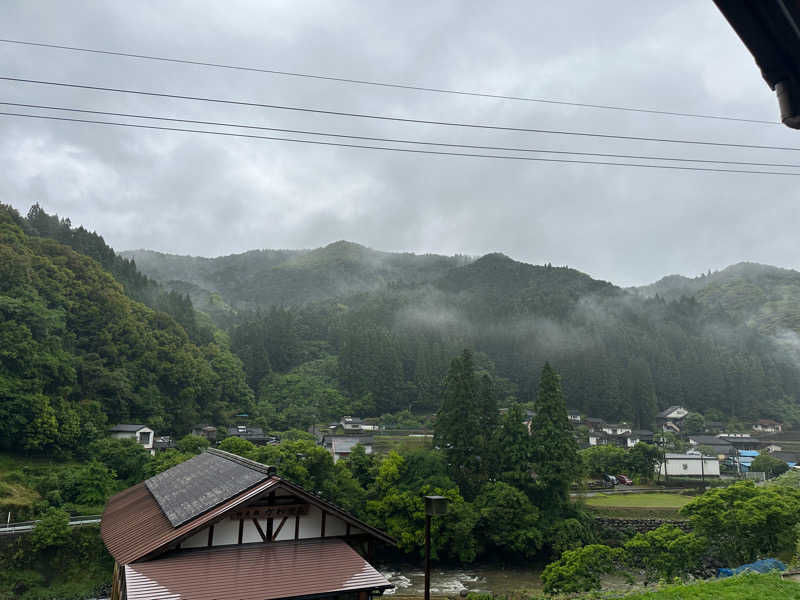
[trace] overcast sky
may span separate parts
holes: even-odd
[[[80,124],[0,116],[0,199],[24,213],[33,202],[98,232],[117,250],[146,248],[173,253],[214,256],[261,248],[311,248],[345,238],[380,250],[479,254],[498,251],[525,262],[565,264],[621,285],[645,284],[672,272],[691,275],[746,260],[800,269],[798,229],[799,178],[431,156]],[[267,68],[452,89],[777,121],[778,105],[750,56],[711,1],[665,2],[561,2],[369,1],[79,2],[6,0],[0,4],[0,37]],[[637,136],[664,137],[800,147],[800,134],[782,126],[672,117],[402,90],[0,44],[0,75],[371,114]],[[0,100],[265,126],[456,143],[800,164],[800,152],[732,149],[408,124],[35,85],[0,81]],[[64,115],[53,111],[0,108],[20,112]]]

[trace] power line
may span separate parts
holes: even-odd
[[[561,150],[465,144],[355,135],[317,131],[279,128],[236,123],[187,119],[182,118],[104,111],[66,107],[0,101],[0,105],[110,116],[226,127],[297,134],[393,143],[485,150],[583,156],[624,159],[657,160],[693,163],[720,164],[782,168],[800,168],[800,164],[770,163],[656,156],[566,151]]]
[[[689,167],[670,165],[631,163],[621,163],[605,161],[595,161],[503,155],[463,153],[448,151],[440,151],[355,144],[302,139],[227,132],[180,128],[73,118],[5,112],[0,112],[0,116],[9,116],[69,122],[85,124],[94,124],[154,130],[206,134],[230,137],[279,141],[336,147],[389,151],[417,154],[481,158],[537,162],[582,164],[691,171],[794,176],[800,176],[800,173],[790,172],[726,169],[703,167]]]
[[[9,39],[0,39],[1,43],[40,47],[78,52],[98,54],[163,62],[252,72],[370,86],[457,95],[558,105],[670,116],[697,118],[777,125],[781,122],[716,115],[701,114],[620,106],[575,102],[551,99],[497,94],[393,83],[288,71],[283,70],[224,64],[197,60],[174,58],[116,51],[86,48],[55,44]]]
[[[166,98],[262,108],[299,112],[408,123],[446,126],[479,129],[574,136],[635,141],[641,141],[755,149],[800,151],[799,147],[788,147],[704,141],[617,135],[559,130],[552,130],[457,122],[428,120],[329,110],[242,101],[137,90],[107,87],[0,76],[0,80],[32,84],[130,94],[154,97]]]

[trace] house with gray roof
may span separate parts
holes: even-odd
[[[275,468],[216,449],[209,450],[109,498],[101,519],[101,537],[115,563],[110,600],[301,600],[321,598],[348,600],[368,600],[393,586],[365,558],[374,543],[396,544],[390,536],[278,475]]]

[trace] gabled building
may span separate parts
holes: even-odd
[[[244,424],[241,424],[229,427],[227,432],[229,437],[238,437],[251,442],[256,445],[265,445],[277,443],[277,438],[265,434],[262,428],[258,427],[254,427]]]
[[[347,600],[365,600],[393,586],[365,559],[375,542],[395,544],[391,537],[277,475],[274,468],[219,450],[212,449],[111,497],[101,520],[101,536],[115,562],[111,600],[260,600],[332,598]]]
[[[335,464],[340,458],[348,458],[354,447],[359,444],[363,446],[366,454],[372,454],[373,450],[373,439],[371,436],[357,435],[323,435],[322,446],[331,453]]]
[[[735,454],[734,448],[731,443],[724,439],[709,435],[693,435],[689,437],[689,444],[696,449],[699,446],[708,447],[721,461]]]
[[[109,429],[110,437],[118,439],[132,439],[149,451],[153,454],[154,440],[154,430],[142,424],[118,424],[113,426]]]
[[[771,419],[759,419],[753,426],[754,431],[770,433],[782,432],[782,424],[775,421]]]
[[[592,417],[587,417],[584,422],[591,431],[601,431],[603,426],[605,423],[604,419]]]
[[[689,414],[688,410],[680,406],[674,405],[657,414],[656,419],[657,425],[662,431],[675,433],[679,433],[683,419]]]
[[[575,425],[581,425],[581,415],[579,411],[574,409],[567,410],[567,415],[570,422]]]

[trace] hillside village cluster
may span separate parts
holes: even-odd
[[[725,432],[723,422],[706,421],[703,433],[687,433],[684,420],[690,412],[682,406],[672,406],[657,414],[656,430],[683,439],[688,448],[684,453],[665,452],[658,468],[660,477],[719,477],[727,475],[758,478],[756,473],[749,475],[752,461],[762,453],[785,462],[790,469],[800,464],[800,432],[784,431],[782,424],[770,419],[760,419],[752,424],[752,432]],[[581,447],[612,446],[629,449],[640,443],[663,445],[664,436],[647,429],[633,429],[626,423],[608,423],[599,418],[582,416],[578,410],[570,409],[567,415]],[[373,454],[375,434],[380,435],[386,430],[374,420],[345,415],[338,423],[332,423],[313,432],[318,443],[331,453],[334,463],[348,456],[357,444],[363,446],[367,454]],[[241,423],[224,428],[206,424],[195,425],[191,433],[205,438],[214,444],[224,437],[237,437],[258,445],[279,444],[279,438],[264,432],[263,428],[248,425],[246,415],[239,415]],[[112,437],[134,439],[152,454],[175,447],[172,436],[158,436],[155,431],[143,424],[120,424],[109,429]],[[411,437],[432,437],[429,431],[407,433]],[[534,411],[527,411],[525,423],[530,428]]]

